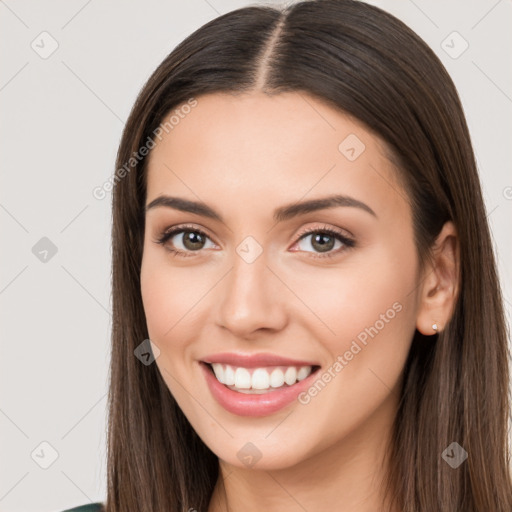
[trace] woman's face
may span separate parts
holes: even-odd
[[[198,97],[194,107],[182,109],[151,152],[148,164],[146,207],[162,196],[208,205],[191,211],[165,200],[147,209],[141,280],[142,295],[150,339],[160,350],[156,363],[173,396],[199,436],[221,460],[236,466],[274,469],[290,467],[323,452],[351,455],[355,461],[363,452],[376,455],[396,413],[399,382],[416,325],[419,277],[410,206],[378,139],[359,124],[315,98],[301,93],[231,95],[218,93]],[[205,362],[217,357],[219,377],[235,383],[239,391],[218,382]],[[299,205],[336,196],[346,197],[319,208]],[[167,231],[180,227],[184,230],[170,236],[164,244],[155,242]],[[262,359],[247,361],[243,356],[263,355]],[[276,356],[294,361],[273,360],[267,356]]]

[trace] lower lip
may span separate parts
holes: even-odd
[[[206,363],[200,362],[207,383],[212,394],[219,404],[224,407],[227,411],[240,416],[264,416],[272,414],[280,410],[296,400],[299,394],[304,391],[310,386],[312,381],[316,376],[317,371],[312,372],[308,377],[298,382],[291,386],[286,386],[277,390],[262,394],[249,394],[237,392],[230,389],[216,379],[210,368]]]

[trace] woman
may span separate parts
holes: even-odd
[[[494,256],[470,136],[455,86],[437,57],[419,37],[395,17],[373,6],[350,0],[321,0],[295,3],[286,8],[248,7],[227,13],[201,27],[173,50],[145,84],[128,119],[118,153],[113,201],[113,341],[108,442],[108,494],[104,511],[281,511],[512,511],[507,424],[510,408],[507,336]]]

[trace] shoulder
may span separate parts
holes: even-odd
[[[103,504],[100,502],[95,502],[97,503],[92,503],[84,505],[83,505],[62,511],[63,512],[103,512]]]

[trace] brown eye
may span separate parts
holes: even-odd
[[[335,244],[336,240],[332,235],[328,234],[317,233],[312,235],[311,244],[314,248],[320,252],[327,252],[333,249]]]
[[[313,252],[313,257],[329,257],[334,256],[345,250],[355,246],[355,241],[347,237],[341,233],[329,227],[324,227],[326,228],[309,230],[301,235],[298,242],[299,250],[302,250],[306,252]],[[311,246],[315,251],[309,251],[305,248],[299,246],[306,238],[312,238],[308,244],[304,243],[303,246]],[[333,251],[337,241],[339,242],[338,249]],[[314,255],[315,252],[320,254]]]
[[[182,231],[183,235],[182,236],[182,243],[186,249],[193,251],[197,250],[202,249],[205,243],[205,237],[201,233],[192,231]]]
[[[155,242],[162,245],[176,256],[183,256],[181,257],[193,256],[204,248],[206,243],[210,239],[203,231],[191,226],[180,226],[173,229],[165,231]]]

